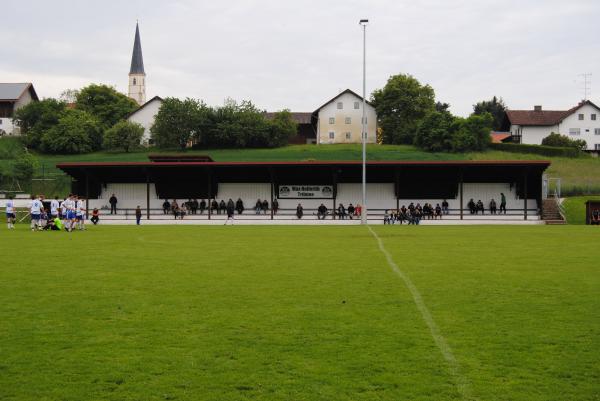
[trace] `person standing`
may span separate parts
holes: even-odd
[[[13,229],[16,227],[14,226],[16,219],[16,215],[14,203],[13,198],[12,196],[9,196],[8,200],[5,205],[6,209],[6,216],[8,229]]]
[[[117,214],[117,203],[118,201],[114,193],[113,193],[111,197],[109,199],[109,203],[111,207],[110,215],[111,214]]]
[[[32,231],[35,231],[37,229],[41,229],[40,223],[41,215],[43,207],[42,203],[39,198],[32,195],[29,205],[31,220],[31,224],[30,226]]]
[[[303,208],[301,204],[299,203],[296,209],[296,215],[298,219],[301,219],[303,216]]]
[[[229,224],[233,225],[235,208],[233,200],[230,198],[226,204],[226,208],[227,218],[225,222],[225,225]]]
[[[272,210],[274,215],[276,215],[278,211],[279,206],[278,202],[279,201],[275,198],[272,203]]]
[[[241,198],[237,198],[239,199],[236,202],[236,210],[240,215],[242,214],[244,210],[244,206],[243,202]]]
[[[139,204],[136,208],[135,213],[136,221],[136,225],[140,225],[140,223],[142,216],[142,212],[140,207]]]
[[[50,204],[50,212],[52,219],[58,217],[58,210],[60,205],[59,203],[58,196],[55,196],[55,199],[52,200]]]
[[[506,198],[504,194],[502,192],[501,194],[500,209],[500,213],[502,213],[506,214]]]
[[[442,213],[448,215],[449,213],[449,205],[446,199],[444,199],[442,203],[441,210],[442,208]]]

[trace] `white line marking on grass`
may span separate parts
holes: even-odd
[[[442,335],[430,312],[425,304],[419,291],[408,276],[402,271],[394,261],[390,253],[385,248],[381,239],[369,225],[368,229],[377,241],[380,250],[385,256],[389,265],[392,269],[403,281],[410,292],[416,305],[429,329],[435,343],[440,350],[443,356],[450,368],[451,372],[455,379],[458,390],[464,400],[472,400],[469,380],[460,372],[459,365],[449,345],[446,340]]]

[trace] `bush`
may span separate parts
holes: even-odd
[[[567,136],[552,132],[551,134],[543,139],[541,144],[545,146],[558,147],[572,147],[584,151],[587,149],[587,144],[585,140],[575,140],[571,139]]]
[[[39,162],[34,156],[27,152],[24,152],[11,163],[12,171],[11,176],[21,181],[26,181],[30,180],[33,176],[35,172],[39,167]]]
[[[78,110],[67,110],[59,120],[58,124],[47,131],[42,138],[42,150],[47,153],[66,154],[72,154],[87,153],[101,148],[102,140],[102,128],[96,119],[88,113]]]
[[[420,123],[415,136],[415,145],[429,151],[439,151],[460,152],[484,150],[490,142],[490,133],[493,119],[489,113],[485,113],[481,115],[472,115],[467,118],[461,118],[453,117],[448,111],[435,111],[427,115]]]
[[[137,123],[122,120],[105,132],[104,137],[105,148],[112,149],[122,148],[125,152],[129,152],[129,150],[139,146],[141,140],[144,133],[144,127]]]
[[[452,151],[452,126],[454,122],[454,118],[450,113],[443,111],[430,112],[420,123],[415,134],[415,145],[425,150],[433,152]]]
[[[528,153],[554,157],[563,157],[576,158],[585,155],[581,150],[573,147],[556,147],[537,145],[522,144],[502,143],[492,143],[488,146],[494,150],[504,151],[514,153]]]

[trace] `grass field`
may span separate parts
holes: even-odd
[[[0,400],[294,400],[600,400],[600,231],[591,227],[574,226],[474,227],[373,227],[400,271],[393,271],[369,229],[360,226],[344,227],[201,227],[117,226],[93,227],[85,233],[32,233],[23,224],[15,231],[0,230],[4,261],[0,268]]]
[[[563,202],[563,206],[566,217],[568,224],[585,224],[586,217],[585,219],[586,208],[585,203],[589,200],[600,200],[600,196],[582,196],[578,197],[572,197],[567,199]]]

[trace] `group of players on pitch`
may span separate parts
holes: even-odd
[[[27,206],[28,214],[31,219],[31,231],[38,231],[47,230],[58,231],[62,230],[70,232],[76,229],[85,230],[85,220],[87,212],[85,205],[85,199],[71,193],[68,197],[61,201],[56,197],[49,202],[44,202],[44,195],[32,196]],[[6,216],[8,229],[14,229],[17,218],[15,203],[11,196],[6,203]],[[44,205],[49,203],[49,208]]]

